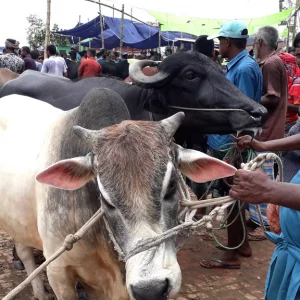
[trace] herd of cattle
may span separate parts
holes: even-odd
[[[47,273],[50,284],[58,300],[76,300],[75,282],[80,281],[90,299],[109,300],[166,300],[179,291],[181,283],[181,272],[176,257],[175,240],[168,240],[159,246],[133,256],[125,263],[119,260],[106,228],[108,226],[117,243],[124,253],[129,253],[143,239],[156,236],[177,225],[178,203],[179,199],[178,170],[197,183],[234,175],[233,167],[197,151],[184,149],[175,142],[182,144],[187,137],[194,134],[219,133],[231,133],[245,129],[252,130],[262,127],[267,117],[266,109],[245,96],[223,76],[211,60],[196,52],[181,52],[168,57],[159,65],[157,74],[145,77],[142,68],[156,65],[150,61],[140,61],[132,66],[130,73],[133,85],[110,78],[89,78],[75,82],[29,70],[17,77],[4,70],[0,70],[0,176],[1,207],[0,214],[0,226],[14,239],[17,253],[24,264],[27,273],[33,272],[35,265],[32,248],[42,249],[46,259],[57,251],[68,234],[76,232],[101,206],[105,213],[105,218],[92,228],[82,240],[76,243],[72,251],[65,253],[47,267]],[[45,290],[41,278],[36,277],[32,283],[35,298],[42,300],[52,298]]]

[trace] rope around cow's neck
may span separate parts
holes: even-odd
[[[196,201],[192,201],[187,188],[180,174],[180,192],[182,200],[181,204],[184,208],[179,217],[184,219],[181,224],[167,231],[163,232],[160,236],[144,240],[128,253],[126,255],[120,251],[119,255],[125,262],[130,258],[137,254],[150,249],[159,245],[165,241],[174,237],[182,230],[187,229],[194,229],[200,226],[204,226],[209,230],[213,230],[212,222],[215,218],[218,222],[224,220],[226,209],[237,201],[229,197],[215,198],[210,200]],[[75,243],[82,238],[89,229],[104,216],[104,212],[101,208],[73,235],[71,234],[67,236],[62,246],[19,285],[3,298],[2,300],[11,300],[22,290],[40,273],[54,260],[66,251],[70,251]],[[255,159],[251,161],[244,166],[244,170],[254,170],[258,168],[266,161],[276,161],[279,167],[280,174],[282,174],[282,164],[280,158],[273,153],[259,154]],[[204,216],[200,221],[192,221],[198,207],[202,207],[214,205],[218,205],[222,203],[222,206],[218,206],[211,211],[209,215]],[[264,224],[262,219],[260,211],[256,205],[262,228],[264,228]],[[115,243],[118,243],[114,240],[115,245],[117,249],[122,249]]]

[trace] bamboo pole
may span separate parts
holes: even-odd
[[[103,22],[103,18],[101,10],[101,0],[99,0],[99,8],[100,24],[101,39],[102,43],[102,48],[105,48],[104,41],[104,37]]]
[[[47,0],[47,17],[46,22],[45,37],[45,41],[44,54],[44,58],[47,58],[47,45],[51,44],[50,43],[50,27],[51,11],[51,0]]]
[[[101,3],[101,6],[104,6],[110,8],[119,12],[122,13],[122,10],[118,9],[113,6],[108,5],[103,3]],[[133,19],[148,26],[149,26],[149,24],[133,16],[132,15],[132,19]],[[85,1],[97,4],[99,5],[99,2],[98,1],[90,0],[85,0]],[[124,11],[124,15],[131,17],[131,15],[125,12]],[[113,16],[114,18],[114,15]]]
[[[114,12],[115,10],[114,3],[112,8],[113,10],[113,19],[114,17]]]
[[[81,51],[81,37],[79,37],[79,43],[78,41],[79,45],[79,51]],[[81,22],[81,15],[79,15],[79,25]]]
[[[158,23],[159,27],[159,31],[158,40],[159,38],[158,43],[158,53],[161,54],[161,25],[163,24]]]
[[[121,21],[120,36],[120,50],[119,50],[122,55],[123,40],[124,30],[124,4],[122,4],[122,14]]]

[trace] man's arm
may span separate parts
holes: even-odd
[[[296,105],[294,104],[288,103],[287,108],[287,112],[293,113],[297,113],[298,115],[299,111],[300,105]]]
[[[81,60],[81,63],[78,69],[78,77],[80,78],[82,75],[84,71],[85,60]]]
[[[274,95],[265,95],[261,97],[261,104],[267,108],[268,110],[272,110],[278,103],[280,99],[280,98]]]
[[[47,62],[46,59],[42,65],[42,67],[41,72],[44,73],[48,73],[47,64]]]
[[[280,100],[281,94],[282,79],[282,75],[286,77],[286,74],[281,74],[281,71],[279,65],[275,64],[277,63],[273,61],[269,63],[267,62],[266,62],[263,67],[262,71],[263,75],[263,82],[265,94],[261,97],[261,104],[267,108],[269,110],[271,110],[275,108]]]
[[[291,151],[300,150],[300,134],[297,134],[292,136],[280,139],[267,141],[265,142],[261,142],[254,139],[253,140],[251,136],[243,136],[239,138],[236,138],[235,140],[240,148],[245,149],[253,148],[254,150],[262,152],[265,151]]]
[[[241,200],[241,201],[253,204],[271,203],[272,204],[278,205],[297,210],[300,210],[300,185],[294,184],[282,183],[270,180],[261,170],[252,171],[238,170],[235,175],[234,179],[234,183],[229,193],[230,197]]]

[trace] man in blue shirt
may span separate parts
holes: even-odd
[[[258,64],[248,53],[246,49],[248,35],[248,31],[244,23],[237,21],[230,21],[223,24],[220,29],[219,33],[213,36],[209,36],[208,39],[218,38],[220,43],[219,47],[221,55],[228,60],[226,77],[247,96],[257,102],[260,102],[262,91],[262,74]],[[221,260],[202,261],[201,266],[208,268],[240,268],[239,254],[245,256],[251,256],[252,253],[251,248],[247,239],[239,249],[225,252]],[[208,135],[208,152],[216,158],[223,159],[225,150],[229,148],[228,143],[232,143],[232,139],[230,135]],[[237,221],[232,224],[228,233],[228,247],[237,247],[242,241],[242,226],[240,218],[237,218]],[[213,197],[217,189],[218,194],[225,195],[224,190],[219,182],[214,186]],[[234,218],[238,212],[237,208],[234,208],[234,212],[230,216]]]

